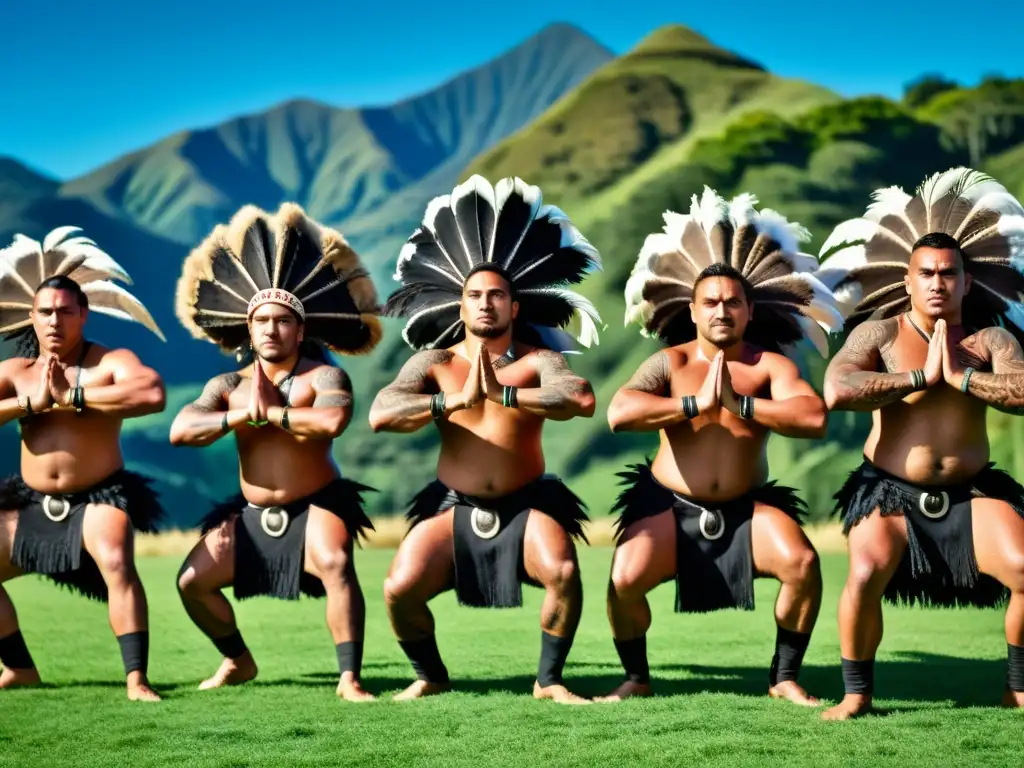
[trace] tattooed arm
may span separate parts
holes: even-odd
[[[267,418],[273,425],[284,428],[283,421],[286,409],[288,421],[287,431],[297,436],[332,439],[339,437],[350,422],[354,400],[350,379],[342,369],[325,364],[317,371],[312,383],[315,396],[311,407],[288,407],[272,406],[267,409]]]
[[[672,398],[670,391],[670,360],[667,352],[660,351],[646,360],[628,382],[616,392],[608,408],[608,421],[612,432],[631,431],[655,431],[688,420],[682,408],[682,398]]]
[[[573,373],[562,354],[548,350],[538,350],[533,356],[535,368],[540,377],[540,386],[529,388],[516,388],[517,407],[539,416],[557,421],[565,421],[578,416],[592,417],[595,407],[595,400],[590,382]],[[488,398],[501,403],[501,388],[487,393]]]
[[[1013,414],[1024,414],[1024,352],[1015,337],[1008,331],[1002,328],[993,327],[985,329],[977,334],[978,346],[987,349],[992,369],[992,373],[973,372],[968,383],[968,393],[1001,411]],[[951,381],[951,385],[959,387],[963,377],[963,371],[958,371],[955,382]]]
[[[228,410],[228,395],[237,388],[241,381],[241,376],[237,373],[227,373],[210,380],[205,386],[200,396],[181,410],[172,424],[170,432],[170,441],[173,445],[180,446],[202,447],[211,444],[241,424],[245,423],[249,418],[247,409]],[[224,428],[224,419],[227,415],[227,429]]]
[[[866,321],[853,330],[842,348],[831,361],[826,371],[824,385],[824,397],[829,410],[872,411],[899,400],[916,390],[910,373],[876,373],[877,367],[883,352],[894,340],[898,332],[898,324],[894,318],[880,321]]]
[[[427,392],[427,385],[431,378],[431,368],[435,365],[446,363],[452,359],[453,353],[447,350],[425,350],[415,354],[402,368],[394,381],[378,393],[370,409],[369,422],[373,431],[414,432],[431,422],[433,418],[430,412],[431,394]],[[446,397],[446,415],[461,407],[459,393],[453,393]]]

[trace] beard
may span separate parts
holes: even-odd
[[[491,325],[467,325],[469,333],[479,338],[490,339],[499,338],[507,332],[511,325],[511,322],[503,326]]]
[[[728,346],[740,341],[743,335],[742,331],[735,325],[717,325],[708,328],[703,335],[709,341],[718,346]]]
[[[293,349],[288,349],[282,346],[272,347],[268,348],[264,346],[256,351],[259,358],[270,363],[278,363],[286,360],[296,351]]]

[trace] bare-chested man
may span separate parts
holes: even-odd
[[[148,681],[149,628],[146,596],[134,564],[134,531],[151,532],[164,513],[148,479],[126,469],[120,443],[122,420],[163,411],[165,395],[161,378],[128,349],[110,348],[87,340],[82,334],[90,310],[140,322],[164,339],[145,307],[109,279],[128,280],[126,273],[88,238],[72,235],[78,228],[66,227],[52,231],[42,244],[19,235],[10,247],[0,252],[0,300],[4,303],[2,334],[18,340],[19,356],[0,362],[0,425],[18,418],[21,428],[21,474],[8,478],[0,488],[0,583],[26,573],[39,573],[92,599],[108,602],[110,624],[120,646],[130,700],[159,701]],[[40,676],[20,632],[15,608],[5,590],[0,586],[0,688],[39,684]]]
[[[1024,254],[1010,238],[1024,236],[1024,209],[997,183],[968,169],[955,169],[928,179],[917,198],[885,189],[865,218],[842,223],[822,250],[854,240],[821,265],[839,291],[862,284],[865,295],[852,318],[858,322],[877,313],[854,329],[826,372],[825,397],[831,410],[872,411],[873,427],[864,448],[865,460],[836,495],[849,543],[850,569],[838,611],[845,698],[822,715],[827,719],[846,719],[868,712],[872,706],[874,659],[882,638],[882,597],[893,603],[994,606],[1009,598],[1005,624],[1009,663],[1004,705],[1024,707],[1024,487],[990,463],[985,413],[988,406],[1018,414],[1024,406],[1024,356],[1015,334],[1000,325],[1012,325],[1003,313],[1024,287],[1024,279],[1010,264]]]
[[[380,339],[376,292],[359,259],[340,234],[309,220],[297,206],[286,203],[274,217],[249,206],[238,212],[227,227],[219,226],[186,261],[178,290],[179,318],[195,334],[236,353],[251,350],[253,361],[242,369],[213,378],[196,401],[180,411],[170,431],[172,444],[204,447],[233,432],[238,450],[241,494],[215,508],[203,521],[203,536],[181,568],[178,585],[186,611],[224,657],[219,669],[199,686],[203,689],[244,683],[257,676],[257,666],[236,625],[233,609],[221,590],[231,584],[237,600],[263,595],[279,598],[326,597],[326,621],[335,644],[340,674],[337,695],[354,702],[374,699],[360,684],[366,607],[353,563],[354,540],[372,524],[362,509],[361,491],[373,490],[340,476],[331,454],[332,443],[349,424],[353,405],[352,388],[345,371],[331,364],[318,343],[345,354],[366,354]]]
[[[814,260],[796,251],[801,228],[758,215],[748,195],[727,202],[708,189],[687,217],[667,213],[665,231],[648,237],[627,288],[627,319],[639,319],[644,329],[672,346],[650,357],[610,403],[608,418],[613,431],[660,431],[660,446],[653,464],[632,466],[617,504],[621,516],[608,593],[608,610],[614,642],[628,678],[603,701],[652,694],[645,638],[652,619],[646,593],[673,578],[676,583],[675,612],[705,612],[728,608],[754,609],[753,579],[770,576],[782,582],[775,607],[777,634],[768,687],[768,695],[813,707],[817,702],[796,681],[819,609],[822,587],[817,554],[801,528],[804,505],[793,490],[768,481],[766,446],[770,433],[813,439],[824,435],[827,415],[824,402],[780,349],[806,335],[827,351],[825,332],[843,321],[830,294],[800,269],[811,267]]]
[[[384,586],[391,624],[419,679],[395,698],[402,700],[438,693],[449,688],[449,677],[436,646],[434,620],[426,603],[437,595],[454,587],[460,604],[481,607],[520,607],[523,582],[543,588],[541,654],[533,696],[563,703],[589,703],[568,690],[561,679],[582,609],[582,590],[573,537],[582,537],[583,505],[558,478],[546,474],[540,436],[545,419],[565,420],[593,415],[595,400],[589,384],[571,372],[562,354],[547,346],[564,335],[558,329],[579,307],[588,342],[597,338],[591,325],[597,313],[583,298],[556,285],[579,281],[587,270],[600,266],[598,254],[557,208],[541,205],[541,191],[516,179],[502,179],[495,187],[475,176],[448,195],[434,200],[400,257],[397,277],[404,285],[389,299],[387,311],[410,318],[403,336],[418,351],[375,400],[369,417],[374,430],[411,432],[435,422],[441,435],[437,479],[420,492],[408,514],[413,526],[398,550]]]

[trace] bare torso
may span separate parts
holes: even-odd
[[[872,413],[873,425],[864,449],[866,457],[882,469],[911,482],[926,484],[955,483],[974,476],[989,460],[989,446],[986,424],[987,403],[961,393],[943,381],[935,386],[909,395]],[[908,322],[904,314],[887,322],[898,324],[898,331],[891,343],[880,351],[884,372],[904,372],[924,367],[929,344]],[[981,371],[989,371],[984,351],[973,336],[963,339],[958,336],[953,338],[960,361]]]
[[[514,491],[543,474],[545,469],[541,440],[544,419],[521,409],[508,408],[485,399],[472,408],[453,413],[449,418],[438,422],[441,438],[441,447],[438,465],[438,479],[449,487],[467,494],[485,497],[498,496]],[[431,376],[435,387],[432,391],[459,391],[466,382],[471,364],[466,358],[449,351],[446,361],[432,365]],[[529,348],[517,346],[517,359],[495,371],[500,385],[524,388],[539,386],[539,376],[529,358]]]
[[[59,409],[25,418],[22,422],[21,473],[27,485],[42,493],[69,493],[89,488],[123,467],[124,461],[120,444],[122,418],[87,410],[79,413],[72,409]],[[66,374],[70,382],[85,387],[101,386],[114,383],[114,373],[103,368],[101,362],[108,349],[93,343],[80,366],[68,366]],[[23,366],[17,366],[11,377],[18,395],[34,395],[37,388],[42,364],[39,359],[31,360],[26,359]]]
[[[692,419],[661,430],[660,445],[652,469],[656,479],[664,485],[682,494],[708,501],[729,500],[763,484],[768,479],[768,466],[765,450],[769,433],[767,429],[734,415],[724,407],[718,406]],[[669,390],[665,394],[677,399],[693,394],[702,386],[712,362],[698,355],[695,341],[665,350],[669,360],[671,373]],[[765,396],[770,380],[764,355],[746,345],[740,359],[726,362],[737,395]]]
[[[272,426],[256,427],[241,425],[234,430],[239,459],[240,481],[242,493],[248,501],[259,506],[282,504],[307,496],[331,482],[339,473],[331,452],[332,440],[298,436]],[[308,360],[303,360],[296,372],[290,391],[287,404],[293,407],[311,407],[316,396],[312,383],[324,365]],[[251,394],[252,380],[248,370],[234,375],[234,387],[228,395],[228,408],[233,409],[245,409]]]

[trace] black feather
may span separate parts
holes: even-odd
[[[436,211],[433,222],[433,228],[436,233],[435,238],[439,246],[447,253],[449,257],[462,273],[466,274],[472,268],[473,264],[463,246],[457,221],[451,207],[442,207]]]
[[[274,250],[272,240],[264,218],[259,216],[247,229],[244,237],[242,251],[240,255],[243,266],[256,283],[259,289],[272,288],[271,274],[272,276]]]
[[[518,243],[522,238],[534,215],[530,204],[518,190],[513,190],[503,204],[499,212],[492,260],[501,266],[512,256],[510,263],[514,264],[520,261],[521,257],[518,251]],[[525,258],[530,258],[528,252]]]
[[[490,201],[482,196],[475,190],[471,190],[457,201],[454,212],[458,227],[462,234],[462,239],[470,264],[479,263],[487,259],[493,235],[495,212]]]
[[[210,267],[214,280],[229,288],[243,298],[235,298],[221,288],[214,286],[209,281],[202,281],[201,285],[205,284],[210,286],[237,301],[242,301],[244,307],[250,296],[256,292],[243,271],[243,267],[226,249],[218,248],[213,254],[210,260]],[[206,294],[206,298],[211,298],[214,294]],[[201,302],[198,306],[204,306]]]
[[[284,235],[281,253],[281,273],[277,287],[298,294],[297,285],[313,275],[302,287],[301,294],[307,295],[331,281],[335,273],[323,263],[321,247],[300,227],[287,227]]]

